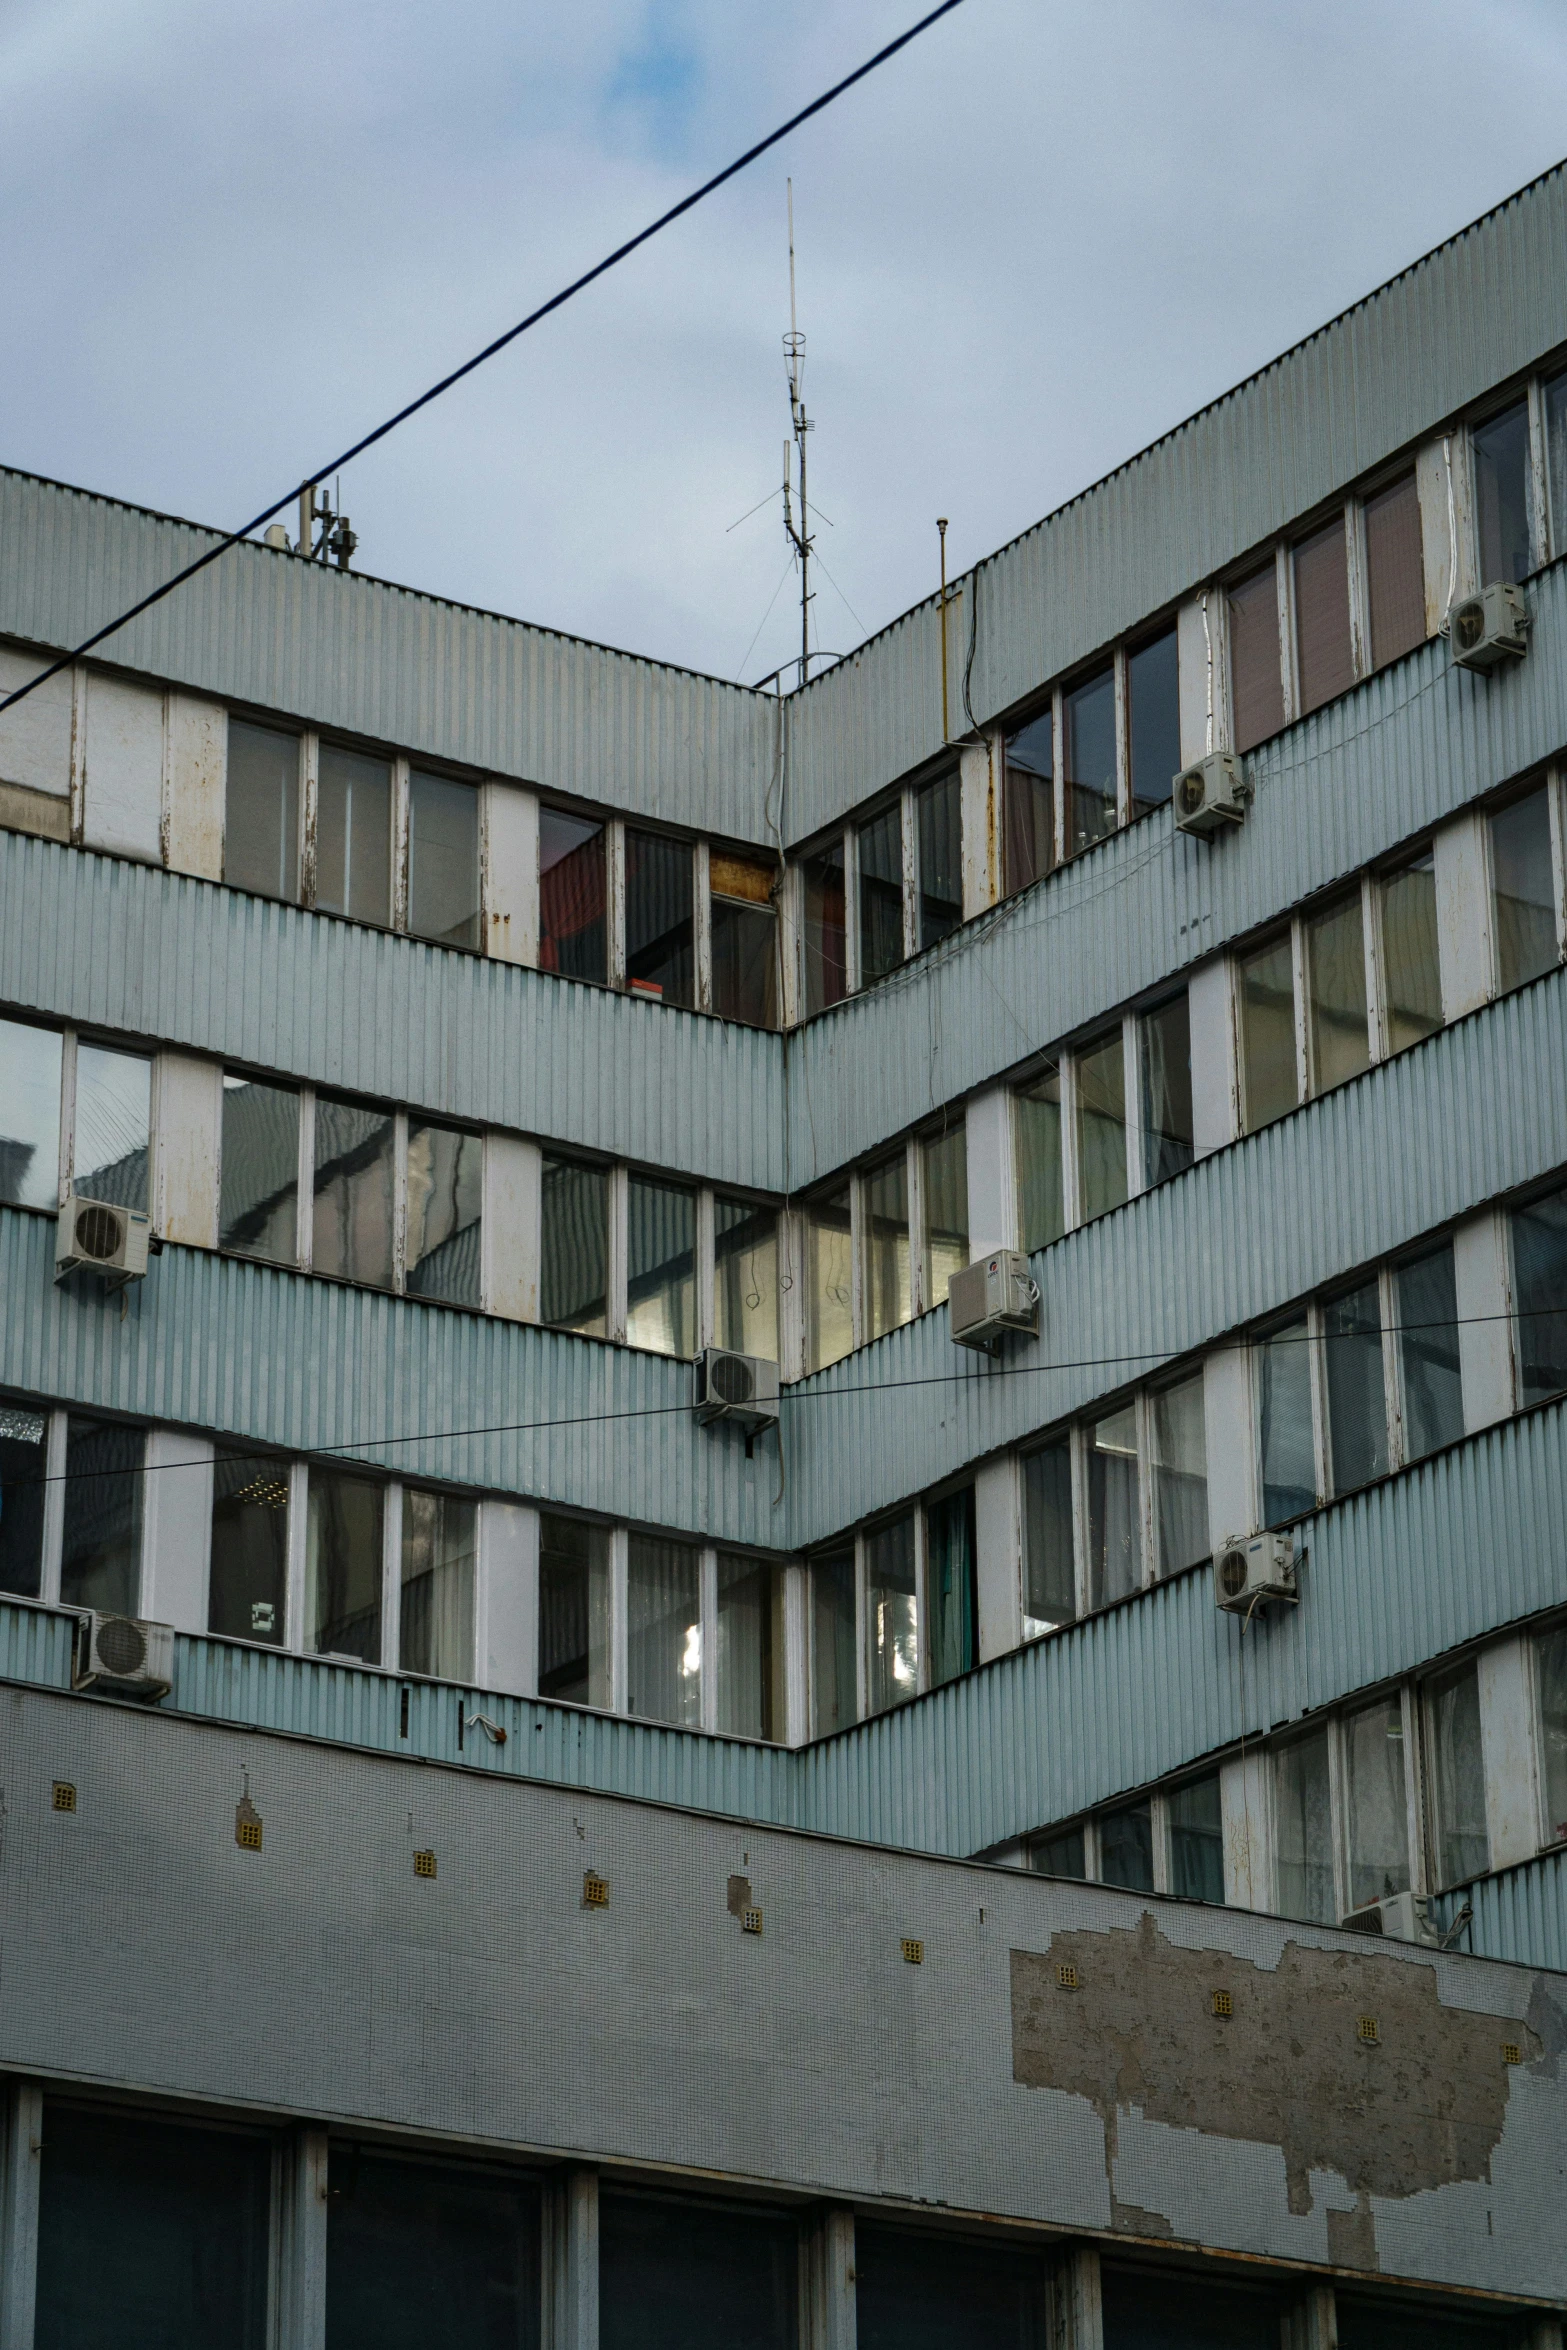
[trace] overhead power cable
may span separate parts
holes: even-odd
[[[937,22],[962,4],[962,0],[942,0],[919,20],[626,241],[338,455],[331,458],[239,528],[220,538],[216,544],[0,701],[0,711],[8,709],[208,566],[323,480],[333,476],[610,271],[788,136],[886,63]]]

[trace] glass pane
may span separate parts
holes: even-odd
[[[628,1711],[638,1717],[692,1727],[701,1726],[701,1636],[698,1553],[685,1544],[634,1534],[629,1541],[627,1624]]]
[[[1495,2320],[1436,2311],[1428,2306],[1390,2307],[1382,2296],[1367,2303],[1335,2290],[1336,2342],[1339,2350],[1521,2350],[1517,2325],[1507,2318]]]
[[[292,901],[298,898],[299,822],[299,737],[229,719],[223,869],[227,884],[258,894]]]
[[[0,1400],[0,1592],[25,1597],[38,1597],[41,1587],[43,1520],[46,1491],[48,1421],[45,1413]]]
[[[1102,1815],[1099,1824],[1100,1856],[1100,1879],[1104,1884],[1151,1893],[1154,1886],[1151,1806],[1146,1800]]]
[[[474,1628],[477,1510],[473,1501],[405,1486],[402,1499],[401,1582],[399,1616],[399,1664],[403,1671],[459,1681],[471,1680],[474,1670]]]
[[[711,900],[711,968],[712,1010],[721,1016],[767,1029],[777,1026],[776,977],[777,918],[771,905],[745,904],[715,895]]]
[[[38,2224],[35,2350],[243,2350],[261,2350],[267,2338],[268,2221],[272,2150],[266,2136],[188,2128],[102,2110],[79,2111],[50,2097],[46,2103]]]
[[[927,1584],[930,1612],[930,1683],[937,1687],[972,1668],[977,1659],[977,1604],[974,1489],[969,1485],[927,1507]]]
[[[1490,817],[1494,923],[1499,987],[1505,992],[1555,968],[1559,959],[1547,787],[1542,785]]]
[[[843,843],[840,839],[804,864],[804,949],[806,1012],[813,1015],[844,999],[846,991],[846,922]]]
[[[1438,942],[1435,859],[1429,849],[1381,881],[1382,937],[1388,1051],[1396,1053],[1422,1040],[1444,1024]]]
[[[1194,1162],[1194,1111],[1191,1072],[1189,997],[1185,990],[1145,1015],[1141,1023],[1143,1096],[1145,1139],[1145,1180],[1151,1187],[1185,1170]]]
[[[1081,1049],[1075,1057],[1080,1205],[1084,1222],[1123,1204],[1127,1196],[1125,1066],[1122,1030],[1118,1027]]]
[[[1520,1407],[1526,1407],[1567,1389],[1567,1191],[1560,1190],[1514,1213],[1511,1219]]]
[[[1037,1873],[1082,1880],[1086,1876],[1085,1839],[1083,1827],[1080,1823],[1064,1830],[1032,1839],[1027,1848],[1028,1866]]]
[[[724,1733],[763,1741],[781,1737],[783,1725],[783,1644],[781,1576],[771,1564],[743,1556],[720,1553],[717,1560],[717,1727]]]
[[[1322,1923],[1338,1922],[1334,1881],[1328,1742],[1326,1729],[1279,1749],[1275,1761],[1278,1903],[1283,1916]]]
[[[434,2350],[435,2344],[471,2344],[471,2350],[535,2350],[539,2337],[538,2191],[530,2184],[474,2168],[410,2162],[351,2145],[332,2147],[327,2247],[325,2339],[331,2350]]]
[[[1024,1573],[1024,1635],[1029,1638],[1075,1618],[1077,1612],[1074,1560],[1071,1450],[1069,1437],[1064,1436],[1023,1456]]]
[[[852,1316],[852,1248],[849,1192],[847,1186],[808,1207],[805,1236],[807,1258],[806,1331],[806,1370],[816,1371],[848,1354],[853,1345]]]
[[[1549,494],[1552,524],[1552,553],[1558,556],[1567,552],[1567,373],[1557,375],[1544,387],[1548,456]]]
[[[1243,1128],[1252,1133],[1296,1107],[1299,1098],[1294,1015],[1293,959],[1290,935],[1286,930],[1238,959]]]
[[[1007,894],[1015,894],[1049,873],[1055,865],[1055,806],[1053,772],[1053,716],[1049,708],[1007,738],[1004,771],[1004,880]]]
[[[545,1155],[542,1168],[540,1318],[545,1325],[601,1337],[606,1334],[608,1173],[605,1169]]]
[[[1567,1841],[1567,1626],[1545,1635],[1538,1644],[1541,1735],[1546,1839],[1555,1842]]]
[[[1348,1716],[1343,1727],[1349,1855],[1349,1903],[1352,1910],[1408,1889],[1410,1882],[1408,1825],[1402,1708],[1396,1696]]]
[[[1446,1243],[1398,1267],[1394,1276],[1403,1394],[1404,1458],[1414,1460],[1463,1436],[1464,1419],[1452,1243]]]
[[[1490,1866],[1477,1668],[1473,1660],[1429,1687],[1427,1698],[1434,1790],[1433,1854],[1438,1887],[1449,1887],[1485,1873]]]
[[[145,1212],[148,1204],[148,1160],[151,1060],[81,1042],[77,1051],[73,1166],[75,1187],[80,1195]]]
[[[1064,696],[1069,855],[1077,854],[1114,829],[1117,821],[1117,776],[1114,672],[1110,669]]]
[[[1285,720],[1280,653],[1277,582],[1272,559],[1260,570],[1228,592],[1229,647],[1234,723],[1234,748],[1243,753],[1282,728]]]
[[[811,1567],[812,1734],[820,1737],[848,1727],[858,1718],[856,1644],[856,1578],[853,1550],[815,1559]]]
[[[868,1630],[869,1710],[875,1714],[916,1695],[917,1688],[917,1622],[913,1515],[909,1512],[865,1537]]]
[[[777,1362],[778,1356],[778,1255],[776,1211],[717,1193],[714,1202],[715,1296],[715,1341],[720,1346]]]
[[[1528,480],[1530,463],[1527,400],[1522,400],[1471,432],[1482,584],[1522,581],[1531,569]]]
[[[608,978],[606,908],[606,826],[601,822],[574,817],[552,807],[539,808],[540,905],[540,968],[558,975],[603,983]]]
[[[540,1519],[539,1686],[540,1696],[607,1709],[611,1702],[610,1631],[610,1537],[606,1529],[575,1519],[542,1512]]]
[[[59,1205],[58,1170],[62,1042],[59,1032],[0,1019],[0,1201],[52,1211]]]
[[[409,1295],[476,1307],[481,1303],[481,1236],[483,1141],[478,1135],[410,1120],[408,1135],[406,1288]]]
[[[1317,1499],[1307,1324],[1303,1316],[1254,1344],[1253,1359],[1257,1383],[1264,1525],[1273,1527],[1313,1509]]]
[[[692,1008],[696,1002],[694,936],[694,852],[688,842],[628,828],[625,837],[626,882],[625,887],[626,971],[628,985],[673,1004]]]
[[[691,1357],[695,1350],[695,1278],[696,1200],[692,1193],[633,1175],[629,1183],[627,1340],[633,1346],[677,1357]]]
[[[901,810],[896,803],[859,828],[860,986],[872,985],[904,960]]]
[[[1367,577],[1372,663],[1378,668],[1396,660],[1426,640],[1423,545],[1416,477],[1412,472],[1365,502],[1363,511],[1367,558]]]
[[[1267,2286],[1237,2285],[1203,2273],[1200,2282],[1138,2270],[1119,2270],[1107,2262],[1103,2272],[1102,2301],[1103,2317],[1102,2350],[1275,2350],[1293,2337],[1283,2324],[1291,2303],[1286,2293]]]
[[[865,1173],[861,1187],[864,1246],[864,1298],[867,1340],[873,1339],[909,1320],[912,1314],[906,1156],[901,1147],[897,1155]]]
[[[1321,1094],[1359,1074],[1369,1066],[1369,1049],[1363,916],[1358,893],[1309,918],[1305,926],[1309,1068],[1311,1091]]]
[[[445,945],[477,951],[480,944],[479,870],[479,797],[475,787],[415,771],[410,778],[409,896],[408,923],[410,933]]]
[[[605,2192],[599,2204],[598,2350],[774,2350],[796,2350],[798,2297],[798,2225],[794,2217],[753,2210],[708,2208]]]
[[[1210,1554],[1203,1375],[1199,1373],[1177,1385],[1156,1390],[1149,1401],[1152,1432],[1155,1537],[1157,1546],[1157,1571],[1162,1577],[1198,1563]]]
[[[318,1095],[315,1112],[313,1268],[316,1272],[389,1289],[394,1278],[394,1114]]]
[[[1329,1301],[1322,1310],[1323,1356],[1330,1471],[1329,1491],[1341,1494],[1354,1490],[1387,1471],[1387,1420],[1378,1282],[1374,1278],[1354,1291]]]
[[[1173,1790],[1166,1799],[1169,1846],[1169,1892],[1178,1897],[1221,1904],[1225,1898],[1223,1838],[1219,1776],[1215,1773]]]
[[[307,1535],[305,1637],[307,1651],[340,1655],[376,1664],[381,1656],[381,1600],[383,1561],[384,1488],[379,1482],[313,1467],[310,1472]]]
[[[912,2228],[861,2222],[855,2232],[856,2350],[1045,2350],[1048,2303],[1044,2261],[1004,2242],[975,2243],[945,2235],[922,2235]]]
[[[963,919],[962,888],[961,796],[959,774],[955,771],[924,786],[917,796],[921,949],[930,947],[957,928]]]
[[[1170,800],[1174,777],[1181,767],[1177,630],[1173,626],[1162,635],[1131,653],[1128,662],[1129,740],[1133,820]]]
[[[1105,1606],[1140,1588],[1142,1577],[1136,1421],[1135,1407],[1128,1406],[1093,1425],[1088,1452],[1088,1493],[1090,1553],[1090,1606]]]
[[[215,1457],[210,1562],[208,1630],[215,1635],[277,1645],[284,1641],[286,1626],[289,1476],[286,1460],[219,1449]]]
[[[219,1247],[279,1263],[295,1263],[300,1107],[297,1093],[226,1074],[223,1081]]]
[[[323,742],[320,753],[315,904],[318,908],[382,926],[391,920],[391,773],[388,764]]]
[[[1015,1094],[1015,1123],[1021,1240],[1024,1253],[1032,1253],[1061,1237],[1065,1229],[1065,1213],[1060,1069],[1049,1063],[1039,1075]]]
[[[139,1595],[145,1449],[145,1431],[118,1423],[102,1422],[72,1414],[67,1426],[61,1602],[107,1613],[136,1614]]]
[[[927,1138],[922,1145],[921,1173],[924,1229],[924,1301],[928,1310],[946,1300],[952,1275],[966,1267],[969,1258],[966,1124],[960,1122],[944,1134]]]
[[[1295,620],[1302,715],[1344,692],[1355,682],[1349,616],[1347,545],[1343,517],[1339,516],[1294,549]]]

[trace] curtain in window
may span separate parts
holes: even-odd
[[[1061,1237],[1066,1227],[1062,1145],[1061,1077],[1059,1067],[1052,1063],[1015,1095],[1015,1124],[1021,1239],[1025,1253],[1031,1253]]]
[[[1429,1694],[1435,1798],[1435,1856],[1438,1885],[1446,1888],[1485,1873],[1490,1865],[1477,1667],[1472,1661],[1436,1683]]]
[[[1348,594],[1347,540],[1342,515],[1294,548],[1296,638],[1302,712],[1308,712],[1349,689],[1355,681]]]
[[[1406,1890],[1410,1885],[1408,1812],[1402,1706],[1396,1695],[1348,1716],[1343,1724],[1349,1853],[1349,1898],[1351,1910]]]
[[[387,925],[391,918],[391,772],[387,763],[325,743],[320,749],[316,846],[316,907],[374,924]]]
[[[1275,1804],[1279,1906],[1283,1916],[1322,1923],[1337,1923],[1327,1730],[1321,1730],[1281,1748],[1275,1758]]]
[[[968,1486],[930,1505],[926,1513],[928,1551],[927,1578],[931,1614],[930,1637],[930,1679],[936,1687],[971,1669],[977,1661],[977,1608],[974,1488]]]
[[[1085,1222],[1124,1203],[1127,1196],[1125,1062],[1122,1031],[1120,1027],[1080,1049],[1075,1061],[1080,1205]]]
[[[700,1727],[702,1652],[697,1551],[687,1545],[632,1534],[629,1545],[627,1651],[629,1712],[639,1717],[689,1727]]]
[[[1385,1473],[1388,1465],[1386,1400],[1378,1281],[1374,1279],[1354,1291],[1329,1301],[1322,1309],[1324,1379],[1327,1405],[1331,1491],[1344,1494]]]
[[[853,1550],[817,1557],[811,1564],[812,1728],[817,1737],[846,1728],[858,1718],[856,1642],[856,1570]]]
[[[405,1671],[460,1681],[471,1680],[474,1668],[474,1624],[477,1508],[472,1501],[415,1488],[405,1488],[403,1495],[401,1582],[399,1621],[399,1663]]]
[[[1372,663],[1379,668],[1401,657],[1426,640],[1423,542],[1416,478],[1412,472],[1365,502],[1364,515]]]
[[[1395,1276],[1403,1397],[1405,1459],[1414,1460],[1463,1436],[1464,1422],[1454,1262],[1451,1242],[1446,1243],[1398,1267]]]
[[[1228,592],[1229,658],[1232,686],[1235,749],[1243,753],[1284,727],[1284,710],[1275,565],[1272,561]]]
[[[299,896],[299,793],[300,737],[229,719],[226,775],[223,877],[230,887],[293,902]]]
[[[1033,1634],[1074,1619],[1077,1612],[1074,1562],[1071,1441],[1064,1436],[1023,1456],[1025,1579],[1025,1634]]]

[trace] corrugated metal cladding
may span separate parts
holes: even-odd
[[[1567,1971],[1567,1853],[1558,1851],[1481,1881],[1443,1902],[1441,1921],[1446,1928],[1464,1899],[1473,1903],[1474,1916],[1456,1946],[1477,1955]]]
[[[980,566],[972,706],[984,723],[1173,602],[1567,338],[1567,172],[1560,166]],[[921,607],[792,704],[790,818],[794,838],[808,833],[940,748],[939,665],[931,607]]]
[[[777,762],[777,708],[770,696],[353,574],[343,574],[246,541],[106,643],[98,657],[162,680],[366,737],[412,754],[461,764],[724,836],[768,843],[763,801]],[[77,643],[214,544],[216,533],[7,470],[0,473],[0,632],[61,649]]]

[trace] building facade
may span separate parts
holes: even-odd
[[[1560,2350],[1567,2146],[1567,272],[1567,167],[1546,176],[796,693],[753,692],[246,543],[0,718],[0,2067],[0,2350],[106,2344],[663,2346],[1524,2344]],[[196,526],[0,472],[0,690],[9,691],[213,541]],[[1026,1254],[1040,1321],[992,1357],[953,1344],[950,1279],[998,1249]],[[122,1286],[57,1264],[75,1199],[147,1219],[146,1273]],[[693,1366],[713,1346],[779,1365],[775,1423],[698,1419]],[[1448,612],[1491,584],[1522,598],[1528,648],[1484,675],[1454,660]],[[165,1693],[143,1704],[93,1672],[97,1618],[169,1626]],[[1264,1535],[1295,1562],[1296,1602],[1217,1609],[1213,1551]],[[1216,753],[1239,762],[1244,819],[1205,839],[1175,823],[1172,778]]]

